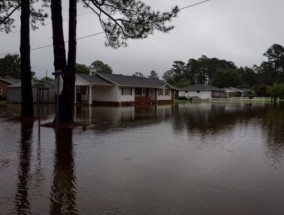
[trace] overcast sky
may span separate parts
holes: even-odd
[[[284,0],[211,0],[202,4],[182,10],[177,17],[170,24],[175,26],[174,30],[166,34],[157,32],[143,40],[128,41],[128,48],[113,49],[104,45],[105,38],[103,34],[98,35],[79,40],[77,44],[77,63],[89,65],[96,60],[100,60],[110,65],[116,74],[132,75],[136,72],[142,72],[145,76],[149,75],[151,70],[155,70],[161,78],[164,73],[171,68],[173,61],[178,60],[186,62],[191,58],[198,58],[202,55],[233,61],[238,66],[247,66],[251,67],[255,64],[259,65],[266,58],[262,55],[271,45],[276,43],[284,46],[284,26],[283,28],[284,15],[283,11],[284,5]],[[32,70],[36,72],[36,77],[43,77],[47,71],[49,77],[54,70],[53,63],[53,49],[51,47],[42,49],[31,51]],[[78,12],[78,19],[77,38],[97,33],[102,31],[95,15],[87,10],[79,7]],[[17,26],[12,34],[6,35],[0,32],[0,58],[4,57],[3,54],[17,52],[19,49],[19,26]],[[47,25],[31,33],[31,48],[35,48],[52,44],[52,36],[50,20],[46,20]],[[171,9],[175,4],[181,8],[202,1],[200,0],[143,0],[154,9],[163,11]],[[63,0],[64,4],[63,13],[64,19],[68,17],[68,7],[67,0]],[[67,18],[63,24],[67,32]],[[67,34],[65,34],[65,38],[67,41]]]

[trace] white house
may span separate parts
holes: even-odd
[[[178,92],[178,96],[181,97],[186,97],[187,99],[196,98],[204,99],[221,98],[225,98],[226,96],[225,91],[222,89],[207,85],[197,84],[195,85],[194,85],[179,89]]]
[[[97,73],[93,75],[81,74],[76,74],[76,80],[75,84],[76,88],[75,99],[75,103],[86,102],[90,104],[113,105],[118,106],[123,105],[146,104],[165,104],[174,102],[175,88],[168,84],[163,81],[156,79],[128,76],[116,74],[103,74]]]

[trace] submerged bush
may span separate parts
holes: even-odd
[[[176,99],[180,100],[188,100],[188,98],[184,96],[181,96]]]
[[[6,101],[7,99],[5,96],[0,94],[0,101]]]

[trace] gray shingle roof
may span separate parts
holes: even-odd
[[[40,87],[54,88],[55,86],[55,84],[50,82],[40,81],[32,81],[32,85],[33,89],[35,87],[42,86]],[[21,88],[21,80],[20,82],[13,84],[7,87],[10,88]]]
[[[194,84],[196,85],[192,85],[184,88],[182,88],[178,90],[185,91],[224,91],[223,89],[212,86],[205,85],[199,84]]]
[[[10,84],[15,84],[21,82],[21,79],[0,79],[3,81]]]
[[[160,88],[167,84],[167,83],[161,80],[149,78],[139,77],[122,75],[118,74],[101,74],[97,73],[96,75],[105,79],[111,82],[120,86],[131,87],[136,87],[155,88]],[[172,88],[170,85],[168,86]]]
[[[97,76],[86,74],[75,74],[81,77],[83,79],[87,81],[92,84],[110,85],[112,85],[111,83]]]

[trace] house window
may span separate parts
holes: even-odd
[[[197,92],[198,93],[200,93],[199,89]]]
[[[185,91],[185,93],[188,93],[188,91]]]
[[[132,88],[122,88],[121,91],[121,95],[132,95]]]
[[[163,96],[163,89],[159,89],[158,91],[158,95],[161,96]]]
[[[165,89],[165,96],[169,96],[170,94],[170,90],[169,89]]]
[[[142,88],[135,88],[135,96],[142,96]]]

